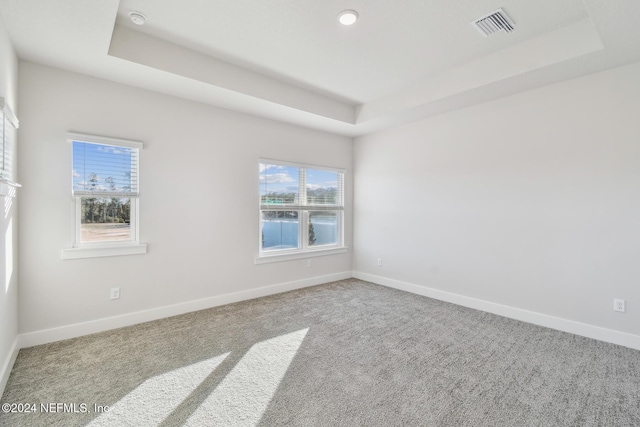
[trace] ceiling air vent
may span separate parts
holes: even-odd
[[[501,8],[471,22],[471,24],[485,37],[491,35],[499,31],[504,31],[508,33],[514,31],[514,25],[512,21],[504,11]]]

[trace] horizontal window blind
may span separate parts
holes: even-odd
[[[260,209],[272,211],[301,210],[328,211],[343,210],[344,204],[344,173],[336,170],[327,170],[298,166],[263,163],[260,163]]]
[[[5,124],[5,115],[3,109],[0,113],[0,127],[1,125],[0,133],[1,137],[0,138],[0,178],[9,179],[5,176],[7,173],[7,163],[5,159],[6,155],[5,154],[5,140],[7,140],[7,134],[6,136],[7,127]]]
[[[135,198],[139,196],[138,183],[138,148],[124,146],[103,144],[73,140],[73,195],[83,197],[124,197]]]
[[[19,124],[17,119],[3,98],[0,98],[0,178],[10,181],[14,181],[13,170],[13,161],[16,130],[18,128]]]

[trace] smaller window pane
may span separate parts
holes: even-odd
[[[312,169],[307,169],[306,174],[306,180],[307,202],[308,205],[335,205],[340,204],[338,196],[338,189],[339,173],[336,172]]]
[[[299,248],[299,217],[297,211],[262,211],[261,215],[262,221],[262,250],[270,250],[295,249]]]
[[[127,198],[81,198],[81,242],[85,243],[123,241],[131,241],[131,226],[130,222],[131,204],[131,199]]]
[[[261,204],[264,205],[274,205],[299,204],[299,168],[290,166],[273,165],[261,163],[260,166],[260,177],[259,175]]]
[[[335,211],[311,211],[309,214],[309,246],[334,245],[338,244],[338,217],[339,213]]]

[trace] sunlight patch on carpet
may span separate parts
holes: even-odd
[[[261,418],[296,354],[308,331],[308,328],[260,342],[252,346],[249,350],[219,385],[194,412],[184,425],[191,426],[220,425],[223,426],[256,425]]]
[[[158,425],[168,416],[219,366],[230,353],[221,355],[158,375],[147,380],[109,408],[110,409],[87,425],[91,427],[123,425]]]

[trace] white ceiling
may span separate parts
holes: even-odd
[[[20,58],[210,104],[319,129],[354,136],[548,84],[640,60],[640,28],[634,20],[640,15],[640,2],[633,0],[342,0],[281,0],[277,1],[223,0],[47,0],[0,0],[0,14]],[[468,22],[501,7],[512,17],[517,30],[483,38]],[[356,9],[361,17],[352,27],[341,27],[335,18],[342,9]],[[138,10],[148,17],[147,25],[135,26],[129,20],[128,11]]]

